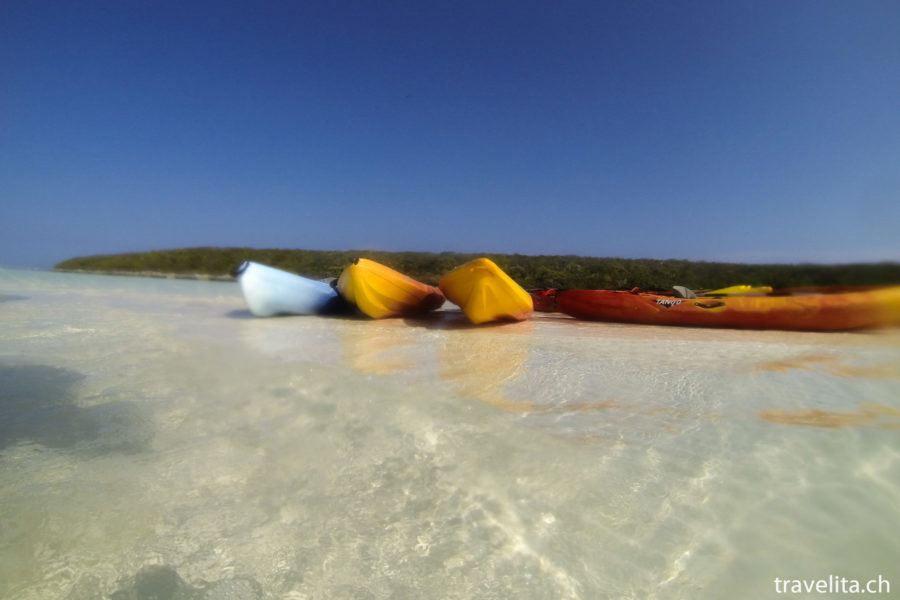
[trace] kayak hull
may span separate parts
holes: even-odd
[[[479,258],[463,265],[444,276],[439,283],[440,288],[448,299],[459,306],[472,323],[479,324],[504,320],[526,320],[534,311],[531,296],[488,258]]]
[[[753,286],[744,284],[742,285],[735,285],[714,290],[705,290],[702,292],[697,292],[698,294],[707,296],[718,295],[758,294],[763,293],[771,293],[774,289],[770,286]]]
[[[361,312],[372,318],[381,318],[416,315],[437,309],[444,303],[445,298],[439,289],[417,281],[382,264],[366,259],[360,258],[344,269],[337,283],[338,292],[349,302],[357,306]]]
[[[556,302],[556,298],[558,291],[554,289],[547,289],[545,290],[532,291],[531,294],[534,310],[540,312],[557,312]]]
[[[246,261],[238,267],[235,273],[248,307],[253,315],[263,317],[292,314],[297,315],[326,313],[334,310],[339,301],[337,292],[329,284],[251,261]]]
[[[821,331],[867,329],[900,325],[900,286],[885,288],[831,291],[826,289],[812,290],[783,291],[772,295],[712,297],[685,299],[664,295],[623,291],[589,290],[564,290],[556,293],[556,308],[561,312],[580,319],[666,325],[680,325],[735,328]]]

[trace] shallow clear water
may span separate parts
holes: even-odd
[[[375,321],[327,317],[250,318],[236,284],[0,270],[0,599],[164,598],[775,598],[774,580],[840,576],[865,580],[882,576],[900,590],[900,334],[896,332],[819,334],[648,327],[579,322],[551,314],[503,326],[469,327],[457,311],[445,311],[431,319]]]

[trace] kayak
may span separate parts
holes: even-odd
[[[684,299],[666,295],[633,291],[585,290],[564,290],[553,293],[548,291],[544,296],[553,298],[556,310],[580,319],[652,324],[742,328],[820,331],[866,329],[900,325],[900,286],[878,288],[803,288],[778,290],[766,295],[743,295]]]
[[[459,306],[472,323],[478,324],[502,320],[525,320],[533,313],[532,297],[493,262],[486,258],[478,258],[459,267],[444,276],[439,283],[439,287],[448,299]]]
[[[701,294],[705,296],[722,295],[754,294],[765,293],[770,293],[774,289],[770,286],[734,285],[729,287],[713,290],[704,290]]]
[[[439,289],[420,282],[375,261],[359,258],[343,270],[337,282],[338,291],[344,299],[358,307],[360,311],[372,318],[381,318],[419,314],[439,308],[444,303],[445,298]]]
[[[239,283],[245,300],[252,314],[256,316],[265,317],[283,314],[319,314],[338,311],[343,303],[334,288],[327,283],[315,280],[255,262],[245,261],[234,272]]]
[[[658,291],[653,293],[659,296],[686,298],[715,297],[726,295],[736,295],[767,294],[773,292],[773,288],[769,286],[754,286],[742,284],[713,290],[701,290],[693,291],[681,286],[674,286],[672,291]],[[531,294],[534,304],[535,310],[545,312],[553,312],[557,311],[556,302],[557,290],[553,289],[533,290]],[[635,288],[632,293],[639,290]]]
[[[557,312],[556,302],[556,298],[559,293],[559,290],[553,289],[544,289],[542,290],[535,290],[530,292],[534,310],[541,312]]]

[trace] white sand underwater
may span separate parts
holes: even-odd
[[[774,578],[884,578],[900,588],[900,332],[824,334],[687,329],[580,322],[543,313],[524,323],[472,328],[452,309],[429,319],[376,321],[326,317],[250,318],[237,284],[0,270],[0,599],[175,598],[461,598],[775,598]]]

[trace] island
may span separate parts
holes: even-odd
[[[337,277],[353,259],[363,257],[380,262],[425,283],[435,285],[442,276],[460,265],[481,256],[487,256],[526,289],[618,289],[667,290],[678,284],[692,289],[715,288],[738,284],[767,285],[777,288],[798,287],[900,285],[900,262],[852,264],[750,264],[643,258],[639,259],[591,257],[572,255],[540,255],[440,252],[392,252],[373,250],[326,251],[320,250],[223,247],[197,247],[145,252],[78,257],[61,262],[53,268],[58,271],[208,279],[230,279],[235,268],[246,259],[316,279]]]

